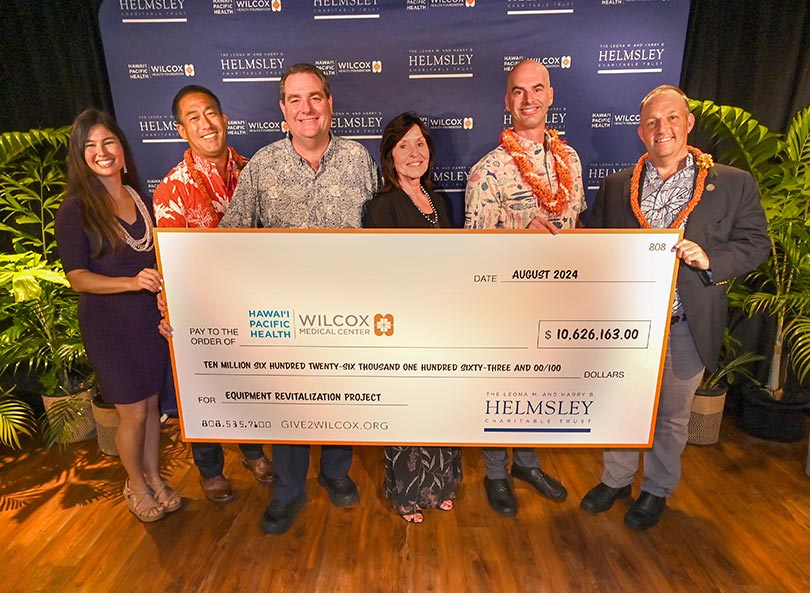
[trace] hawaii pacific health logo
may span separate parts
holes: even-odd
[[[392,336],[394,332],[394,317],[390,314],[378,314],[380,313],[374,315],[374,332],[376,336]]]

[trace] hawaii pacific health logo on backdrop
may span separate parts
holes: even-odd
[[[281,12],[282,8],[282,4],[281,0],[212,0],[212,13],[215,15],[234,15],[239,13],[254,12]]]

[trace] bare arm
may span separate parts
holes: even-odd
[[[67,272],[66,276],[73,289],[78,292],[97,294],[112,294],[145,290],[156,293],[161,289],[161,276],[157,269],[150,268],[143,268],[137,275],[130,277],[113,277],[95,273],[85,269],[77,269]]]

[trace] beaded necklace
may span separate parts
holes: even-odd
[[[420,183],[420,188],[422,192],[427,198],[432,210],[432,211],[429,215],[422,211],[413,199],[408,193],[403,191],[408,196],[412,203],[423,217],[431,226],[435,227],[438,221],[438,213],[427,190]]]
[[[126,185],[124,186],[131,196],[137,209],[144,221],[144,234],[141,238],[137,239],[131,236],[129,232],[125,229],[119,220],[116,220],[118,227],[118,233],[120,238],[131,248],[135,251],[140,252],[150,251],[153,246],[153,226],[151,217],[145,205],[136,192],[130,186]]]

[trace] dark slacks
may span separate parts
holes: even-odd
[[[196,442],[191,444],[192,454],[195,464],[198,468],[201,475],[204,479],[209,479],[222,474],[224,465],[224,453],[221,443],[198,443]],[[264,456],[262,443],[243,443],[238,445],[246,459],[256,460],[257,459]]]
[[[278,502],[288,503],[297,499],[304,494],[310,458],[310,445],[297,445],[275,444],[272,447],[272,457],[276,479],[273,497]],[[351,466],[352,460],[352,446],[323,446],[321,452],[321,463],[320,470],[327,478],[336,479],[346,477]]]

